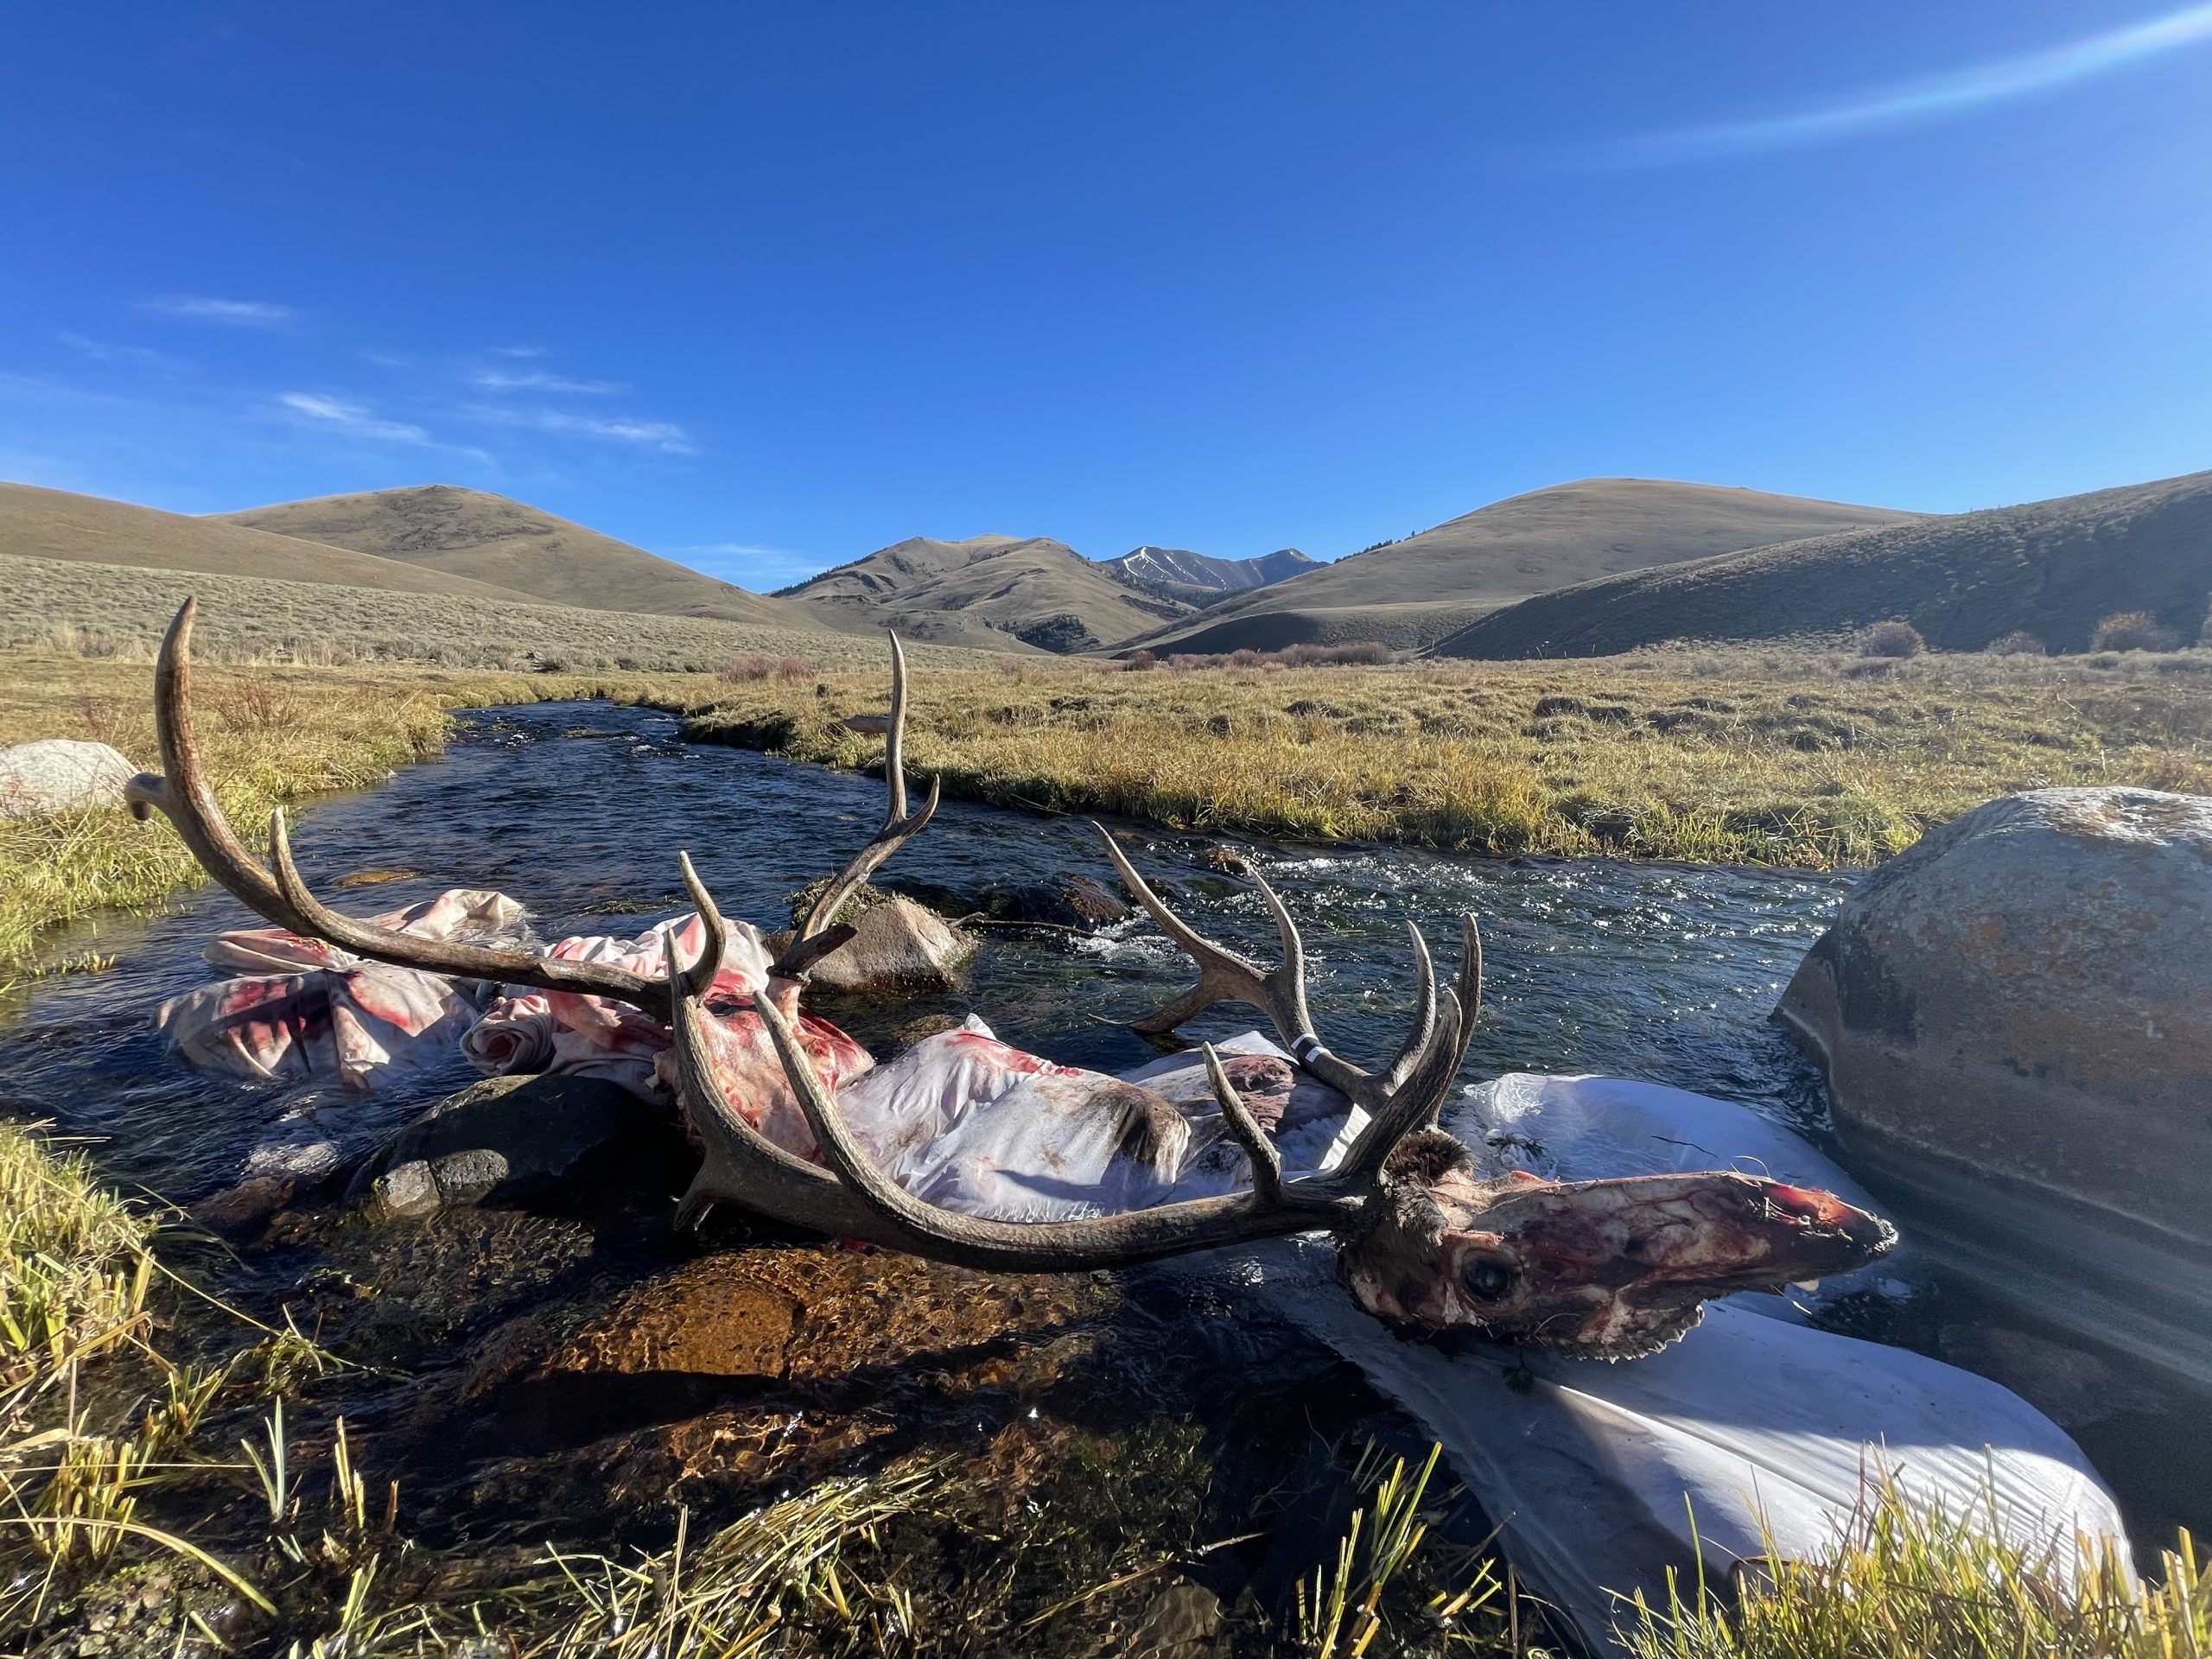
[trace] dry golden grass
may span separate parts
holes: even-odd
[[[2202,652],[2074,658],[1929,657],[1895,664],[1806,653],[1681,652],[1548,664],[1425,663],[1396,666],[1132,672],[1103,664],[1024,659],[977,670],[972,654],[918,651],[909,766],[964,798],[1050,810],[1120,812],[1179,827],[1297,837],[1392,840],[1481,852],[1761,862],[1819,868],[1871,863],[1909,844],[1923,830],[2002,792],[2048,785],[2113,782],[2212,793],[2212,656]],[[842,766],[880,765],[880,741],[843,729],[845,716],[881,710],[886,686],[880,660],[861,671],[735,681],[705,674],[469,672],[401,665],[207,665],[199,694],[209,761],[234,823],[257,826],[274,805],[365,785],[438,750],[454,708],[597,696],[686,711],[689,734]],[[144,906],[198,876],[173,834],[109,810],[0,823],[0,979],[24,969],[44,929],[108,908]],[[0,655],[0,745],[46,736],[96,737],[154,766],[148,662],[21,651]]]
[[[251,836],[275,806],[368,785],[440,749],[454,708],[599,696],[680,702],[689,696],[681,677],[488,674],[389,666],[207,666],[197,677],[196,705],[209,768],[231,820]],[[105,910],[142,908],[204,877],[166,823],[139,823],[120,809],[103,809],[0,822],[0,985],[27,969],[46,930]],[[151,664],[145,660],[20,651],[0,654],[0,746],[57,735],[107,741],[148,770],[159,770],[151,714]]]
[[[1758,862],[1821,868],[1871,863],[1910,843],[1923,831],[2000,793],[2048,785],[2113,783],[2212,791],[2212,655],[2102,659],[1936,658],[1872,665],[1834,655],[1701,652],[1539,664],[1425,663],[1388,667],[1131,672],[1085,664],[921,676],[907,753],[913,772],[941,774],[952,795],[1056,810],[1128,813],[1189,829],[1304,837],[1391,840],[1481,852]],[[872,676],[837,675],[817,690],[764,683],[726,688],[688,723],[688,734],[848,767],[877,763],[880,741],[842,729],[842,718],[882,707],[882,683]]]

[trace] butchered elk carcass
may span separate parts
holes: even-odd
[[[754,973],[731,972],[731,931],[685,855],[677,858],[697,912],[694,943],[667,934],[659,971],[481,939],[429,937],[342,917],[311,893],[291,859],[281,813],[273,817],[265,866],[225,822],[193,738],[188,601],[168,632],[156,668],[156,709],[164,773],[133,780],[134,809],[164,813],[210,874],[277,928],[372,963],[589,1004],[668,1033],[677,1094],[705,1155],[681,1214],[722,1203],[797,1225],[978,1268],[1049,1271],[1121,1267],[1295,1234],[1330,1235],[1351,1296],[1370,1313],[1414,1332],[1457,1330],[1565,1352],[1620,1358],[1662,1347],[1695,1323],[1707,1297],[1785,1286],[1860,1266],[1893,1242],[1887,1223],[1830,1193],[1729,1170],[1555,1182],[1520,1172],[1490,1179],[1435,1120],[1461,1069],[1479,999],[1482,957],[1473,918],[1465,919],[1458,974],[1442,986],[1415,929],[1416,1016],[1389,1065],[1370,1071],[1321,1043],[1306,1005],[1304,948],[1288,912],[1261,877],[1252,880],[1277,923],[1283,959],[1267,969],[1206,939],[1173,913],[1102,830],[1103,846],[1129,890],[1198,968],[1198,985],[1139,1028],[1166,1032],[1221,1000],[1243,1000],[1267,1014],[1291,1058],[1269,1069],[1204,1057],[1205,1090],[1181,1097],[1029,1055],[974,1030],[926,1040],[880,1068],[838,1066],[842,1034],[800,1013],[808,969],[849,938],[836,912],[879,866],[931,820],[938,791],[910,811],[903,762],[907,677],[895,637],[885,764],[888,807],[881,829],[821,891],[781,957]]]

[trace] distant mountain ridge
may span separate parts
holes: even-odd
[[[2199,637],[2212,587],[2212,471],[2147,483],[1795,541],[1614,575],[1543,594],[1490,613],[1438,645],[1437,655],[1485,658],[1605,655],[1675,641],[1765,639],[1845,633],[1892,617],[1909,620],[1936,649],[1972,652],[2017,630],[2059,652],[2087,650],[2098,620],[2117,612],[2149,611],[2185,642]]]
[[[1912,513],[1723,486],[1640,479],[1600,478],[1554,486],[1495,502],[1411,537],[1325,564],[1281,583],[1230,597],[1186,620],[1124,645],[1192,652],[1374,639],[1401,649],[1424,650],[1493,610],[1541,592],[1617,573],[1830,532],[1910,521]]]
[[[499,495],[442,484],[318,498],[219,515],[206,522],[238,525],[340,548],[520,594],[535,602],[614,611],[715,619],[787,628],[823,626],[780,601],[749,592],[539,509]]]
[[[842,630],[890,626],[908,636],[937,643],[1007,650],[1026,647],[1059,652],[1096,649],[1189,612],[1188,605],[1141,591],[1052,538],[986,535],[956,542],[912,537],[781,590],[776,595]]]
[[[1275,584],[1319,567],[1319,563],[1295,549],[1285,548],[1264,556],[1228,560],[1184,550],[1162,548],[1147,544],[1115,559],[1100,562],[1101,566],[1130,585],[1203,607],[1230,594]]]

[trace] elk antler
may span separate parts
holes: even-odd
[[[293,931],[327,941],[365,957],[446,976],[473,978],[622,1001],[666,1022],[675,1012],[669,985],[610,965],[541,957],[524,950],[419,938],[354,920],[329,909],[309,891],[292,860],[280,810],[270,817],[270,870],[254,857],[229,825],[202,765],[192,712],[190,645],[197,600],[187,599],[173,620],[162,644],[156,671],[155,715],[164,773],[139,773],[126,788],[134,815],[164,814],[207,872],[261,917]],[[893,713],[887,741],[892,809],[885,828],[832,881],[823,898],[842,898],[929,819],[938,799],[935,785],[923,810],[910,819],[905,817],[905,782],[899,766],[905,705],[903,653],[893,638]],[[817,906],[795,943],[770,972],[791,978],[853,937],[851,928],[830,923],[835,907]],[[721,961],[719,937],[710,962]]]
[[[328,909],[308,891],[291,859],[280,810],[270,816],[270,855],[275,874],[253,857],[229,825],[201,762],[192,714],[190,643],[197,600],[188,598],[171,623],[161,647],[156,671],[155,715],[164,774],[140,773],[127,785],[126,797],[137,817],[162,811],[207,873],[257,913],[286,929],[335,944],[365,957],[444,976],[520,984],[543,990],[610,997],[665,1019],[672,1005],[666,984],[605,964],[547,958],[523,950],[420,938],[356,921]]]
[[[1438,1000],[1433,961],[1419,927],[1408,923],[1417,975],[1415,1023],[1388,1069],[1380,1074],[1369,1072],[1331,1052],[1315,1034],[1305,990],[1305,950],[1297,927],[1283,902],[1255,868],[1247,871],[1274,920],[1282,950],[1282,963],[1268,970],[1205,938],[1174,913],[1143,879],[1109,832],[1092,823],[1123,882],[1165,933],[1198,964],[1200,979],[1192,989],[1133,1027],[1154,1035],[1174,1030],[1219,1001],[1245,1001],[1267,1014],[1302,1067],[1345,1095],[1370,1116],[1370,1135],[1378,1132],[1411,1092],[1402,1086],[1448,1049],[1445,1088],[1459,1070],[1478,1014],[1484,969],[1479,931],[1474,916],[1461,917],[1462,962],[1455,990],[1445,995],[1460,1012],[1452,1033],[1445,1043],[1437,1043]],[[1430,1112],[1441,1109],[1441,1090]]]
[[[1083,1219],[1023,1223],[986,1219],[950,1212],[908,1194],[876,1167],[853,1135],[798,1039],[790,1017],[768,997],[755,1004],[828,1168],[809,1165],[767,1142],[724,1096],[704,1052],[696,1007],[705,988],[696,970],[679,979],[675,1041],[693,1119],[709,1140],[709,1167],[721,1166],[712,1191],[696,1183],[686,1208],[720,1198],[824,1230],[846,1231],[919,1255],[975,1268],[1013,1271],[1070,1271],[1124,1266],[1291,1233],[1319,1230],[1362,1236],[1380,1219],[1382,1165],[1398,1140],[1435,1112],[1458,1070],[1459,1001],[1447,990],[1435,1007],[1416,1063],[1399,1081],[1375,1080],[1372,1121],[1338,1169],[1286,1183],[1274,1149],[1229,1081],[1211,1046],[1205,1050],[1209,1075],[1228,1126],[1251,1160],[1255,1184],[1248,1192]],[[713,901],[686,872],[703,917]],[[852,1224],[855,1204],[866,1224]]]
[[[891,709],[886,733],[885,770],[887,798],[885,822],[876,834],[837,874],[826,882],[796,931],[792,945],[775,970],[798,978],[805,963],[828,952],[825,949],[804,949],[830,929],[840,907],[895,850],[927,824],[939,804],[941,779],[932,778],[925,804],[910,817],[907,814],[907,787],[903,768],[903,743],[906,707],[906,665],[901,642],[894,632],[889,635],[892,658]]]

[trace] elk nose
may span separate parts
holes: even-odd
[[[1898,1235],[1887,1220],[1856,1207],[1827,1192],[1770,1182],[1766,1184],[1762,1195],[1777,1211],[1826,1236],[1821,1242],[1831,1248],[1822,1252],[1832,1258],[1825,1271],[1838,1271],[1870,1261],[1894,1246]]]

